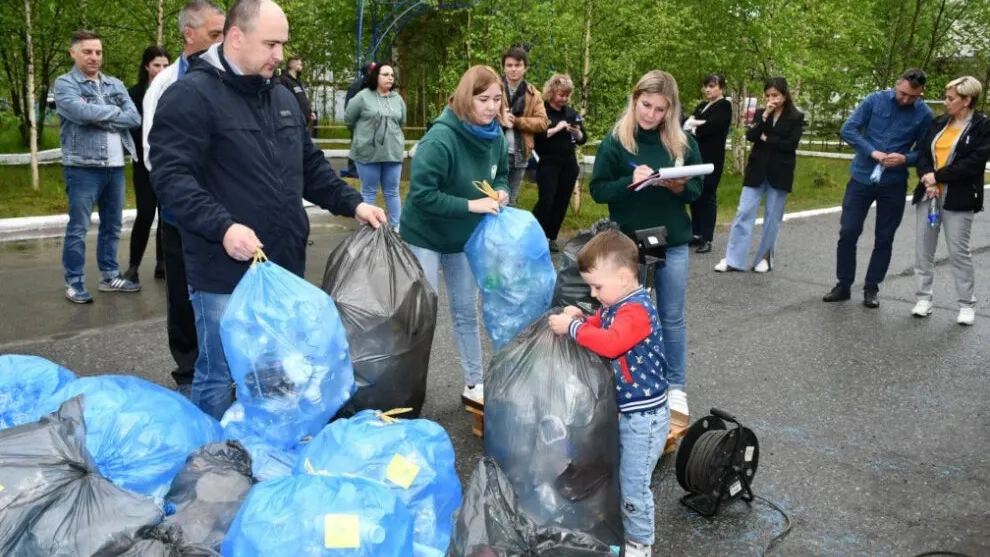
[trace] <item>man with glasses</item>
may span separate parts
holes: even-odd
[[[873,93],[866,97],[841,128],[841,137],[857,151],[851,167],[851,177],[843,199],[837,255],[837,284],[822,300],[826,302],[849,301],[856,272],[856,249],[870,206],[876,202],[875,242],[864,283],[864,306],[871,308],[879,308],[878,291],[890,264],[894,236],[903,216],[907,187],[908,167],[917,164],[920,146],[932,121],[932,111],[921,98],[927,81],[925,73],[919,69],[909,69],[900,76],[894,88]]]

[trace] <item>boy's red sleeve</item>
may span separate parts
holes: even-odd
[[[599,328],[601,327],[601,314],[602,310],[600,308],[594,315],[586,316],[585,315],[584,322],[594,327]]]
[[[615,359],[623,355],[651,335],[652,329],[651,319],[645,308],[637,304],[626,304],[619,309],[609,329],[602,329],[599,324],[592,324],[590,317],[584,321],[576,320],[572,321],[569,332],[578,344],[608,359]]]

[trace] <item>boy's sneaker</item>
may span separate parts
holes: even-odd
[[[958,315],[957,320],[957,324],[969,326],[974,324],[975,318],[975,312],[974,308],[961,308]]]
[[[933,311],[933,303],[929,300],[918,300],[912,311],[913,316],[922,318],[927,317],[931,315]]]
[[[140,284],[137,284],[120,276],[108,279],[102,279],[99,284],[99,291],[104,292],[114,292],[135,293],[141,290]]]
[[[93,302],[93,298],[81,281],[66,285],[65,298],[71,302],[79,304],[84,304]]]
[[[625,544],[623,553],[624,557],[652,557],[652,551],[651,546],[645,545],[630,541],[626,541]]]
[[[668,400],[671,416],[671,423],[680,426],[685,427],[690,423],[688,405],[685,391],[678,389],[671,389],[668,393]]]
[[[484,404],[484,395],[483,384],[480,383],[472,386],[466,386],[462,394],[462,402],[467,406],[478,408],[483,408]]]

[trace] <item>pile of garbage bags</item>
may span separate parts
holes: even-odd
[[[38,401],[46,399],[68,383],[75,380],[75,375],[70,371],[43,358],[25,355],[0,355],[0,430],[38,420],[37,407]]]
[[[323,290],[335,300],[346,334],[358,390],[338,415],[346,417],[365,409],[389,410],[395,408],[411,408],[413,417],[419,417],[425,399],[428,370],[437,314],[437,295],[427,280],[415,256],[391,228],[384,225],[377,229],[365,225],[360,227],[334,250],[329,257],[323,280]]]
[[[226,431],[226,438],[242,440],[254,458],[260,458],[259,447],[269,446],[282,451],[290,451],[306,438],[317,434],[354,393],[355,385],[346,333],[333,300],[327,294],[298,276],[269,261],[256,260],[240,281],[231,296],[221,320],[221,338],[228,364],[235,383],[239,415],[223,418],[224,424],[239,423],[239,431]],[[261,440],[263,444],[249,442],[251,437]]]
[[[618,430],[613,371],[608,361],[580,347],[568,336],[554,334],[544,317],[517,337],[514,342],[494,356],[486,384],[484,454],[494,457],[519,496],[519,505],[539,524],[555,524],[565,528],[589,533],[609,544],[620,544],[622,539],[618,474]]]
[[[295,470],[297,474],[331,471],[335,474],[346,474],[373,480],[386,486],[407,506],[413,517],[413,554],[417,557],[443,557],[450,539],[453,516],[462,499],[460,482],[455,470],[455,454],[451,441],[443,428],[434,422],[420,419],[395,419],[378,411],[364,410],[349,419],[333,422],[302,449]]]
[[[606,230],[619,230],[618,224],[604,217],[586,230],[580,232],[565,243],[562,249],[561,267],[558,273],[553,298],[553,306],[574,306],[578,307],[587,314],[594,314],[600,307],[598,300],[592,297],[590,287],[581,277],[577,262],[579,253],[594,236]]]
[[[270,441],[263,432],[254,431],[245,421],[243,405],[236,401],[224,415],[223,419],[220,423],[224,430],[224,440],[235,440],[249,452],[253,477],[258,481],[263,481],[280,477],[290,475],[298,457],[299,444],[286,447],[277,446]]]
[[[102,475],[120,487],[161,502],[175,477],[191,453],[203,445],[222,440],[222,431],[218,422],[205,414],[183,396],[173,391],[136,377],[107,375],[80,378],[68,383],[37,404],[34,419],[55,411],[66,401],[80,395],[85,397],[84,412],[86,431],[85,447]]]
[[[448,556],[453,557],[613,557],[618,554],[618,547],[614,547],[585,533],[569,530],[554,525],[542,526],[533,521],[519,505],[514,489],[493,458],[483,457],[470,478],[463,505],[458,514]]]
[[[500,349],[543,314],[548,308],[552,300],[556,276],[544,231],[530,212],[505,206],[497,215],[485,215],[465,245],[465,252],[481,293],[484,322],[494,347]]]
[[[163,513],[153,500],[119,487],[101,475],[84,447],[88,439],[83,419],[83,397],[75,397],[65,403],[57,413],[43,417],[38,421],[0,431],[0,555],[16,557],[27,556],[64,557],[116,556],[128,550],[137,540],[141,529],[162,521]]]

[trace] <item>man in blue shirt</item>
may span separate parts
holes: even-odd
[[[900,76],[894,88],[873,93],[866,97],[841,128],[841,137],[857,151],[851,167],[851,177],[843,200],[837,255],[837,285],[822,299],[826,302],[849,301],[856,271],[856,248],[871,204],[876,203],[875,242],[865,279],[864,292],[864,306],[871,308],[879,308],[878,291],[889,267],[895,233],[902,219],[907,189],[908,167],[917,164],[919,148],[932,121],[932,111],[921,98],[928,78],[921,69],[909,69]]]

